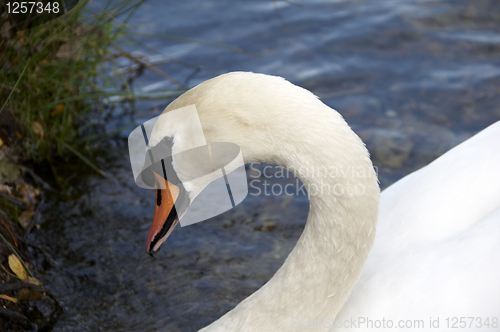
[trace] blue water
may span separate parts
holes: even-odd
[[[134,34],[145,46],[130,45],[129,50],[152,57],[162,56],[176,61],[158,66],[174,79],[190,87],[205,80],[230,71],[251,71],[281,76],[312,91],[328,105],[340,112],[357,132],[364,138],[373,154],[377,155],[374,137],[384,129],[389,130],[381,134],[386,139],[403,139],[416,143],[403,166],[411,170],[421,167],[471,135],[499,119],[500,47],[500,10],[495,0],[469,1],[417,1],[413,0],[349,1],[312,1],[294,4],[286,1],[224,1],[175,3],[149,0],[137,13],[132,21]],[[163,89],[176,86],[150,71],[138,80],[137,86]],[[158,101],[138,103],[137,107],[143,111],[159,105]],[[382,179],[382,186],[386,186],[407,172],[403,171],[390,179]],[[169,37],[184,38],[182,42]]]
[[[366,143],[378,168],[382,188],[426,164],[452,147],[500,118],[500,7],[497,0],[454,1],[390,0],[312,1],[295,4],[284,1],[172,1],[150,0],[140,8],[130,23],[134,30],[132,35],[144,45],[124,44],[124,48],[153,58],[164,57],[166,62],[157,66],[173,78],[189,87],[220,74],[237,70],[258,72],[281,76],[312,91],[328,105],[338,110]],[[78,201],[46,203],[40,239],[58,264],[47,269],[42,279],[68,309],[54,331],[195,331],[219,317],[266,282],[280,266],[301,232],[308,212],[307,198],[303,195],[251,196],[235,209],[201,224],[175,230],[156,259],[147,256],[144,249],[146,236],[154,208],[154,193],[134,186],[125,153],[123,159],[107,167],[110,178],[90,177],[88,192]],[[136,89],[152,89],[157,93],[177,86],[148,70],[133,84]],[[170,100],[141,100],[133,106],[144,117],[156,115]],[[268,180],[294,183],[294,178]]]

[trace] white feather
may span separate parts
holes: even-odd
[[[400,180],[382,193],[379,212],[379,188],[366,148],[338,113],[322,103],[311,93],[280,78],[258,74],[240,72],[223,75],[203,83],[187,92],[171,104],[164,112],[195,104],[207,142],[231,142],[240,145],[246,163],[257,161],[277,164],[292,170],[303,182],[309,193],[310,213],[303,233],[286,261],[269,282],[221,318],[200,331],[206,332],[289,331],[302,327],[306,331],[367,331],[386,329],[349,324],[363,317],[373,323],[391,320],[395,326],[402,320],[423,321],[418,331],[447,331],[445,318],[460,317],[500,318],[500,186],[500,121],[447,153],[426,167]],[[158,136],[175,134],[174,141],[190,137],[189,127],[156,130]],[[325,176],[316,171],[323,167],[336,172],[334,176]],[[431,328],[430,320],[440,318],[439,329]],[[474,325],[459,331],[483,331]],[[417,329],[414,324],[411,328],[387,328],[392,331]],[[199,184],[193,191],[201,191],[206,184]],[[176,171],[182,173],[182,165],[177,165]],[[378,217],[378,229],[374,232]],[[158,142],[162,137],[152,138]]]

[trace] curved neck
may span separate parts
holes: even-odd
[[[365,146],[338,113],[324,104],[311,93],[280,78],[259,74],[237,72],[223,75],[205,82],[190,90],[169,105],[165,112],[194,104],[198,111],[203,131],[207,142],[231,142],[240,146],[246,163],[258,161],[280,165],[288,169],[301,179],[309,194],[310,210],[306,226],[295,247],[282,266],[269,282],[221,318],[201,331],[233,332],[256,331],[291,331],[297,321],[333,318],[341,308],[359,277],[374,240],[380,192],[375,174]],[[180,138],[176,144],[182,144]]]
[[[231,141],[240,144],[246,163],[257,161],[277,164],[288,169],[301,179],[308,192],[310,203],[310,210],[306,226],[295,247],[282,266],[269,282],[221,318],[201,331],[289,331],[300,322],[334,317],[342,307],[359,276],[373,243],[378,212],[379,189],[375,173],[366,148],[359,138],[348,126],[339,114],[318,101],[314,111],[309,111],[307,123],[284,120],[279,125],[273,124],[273,132],[253,130],[243,138],[232,137]],[[208,123],[204,128],[210,129]]]

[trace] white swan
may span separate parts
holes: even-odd
[[[366,147],[337,112],[325,105],[311,93],[280,78],[259,74],[237,72],[223,75],[203,83],[190,90],[169,105],[165,112],[194,104],[198,111],[207,142],[232,142],[240,146],[246,163],[257,161],[276,164],[293,169],[309,192],[310,210],[306,226],[294,249],[270,281],[221,318],[200,331],[206,332],[267,331],[341,331],[380,330],[457,331],[455,317],[462,331],[499,331],[500,312],[500,121],[456,147],[426,167],[404,178],[382,193],[379,212],[379,188]],[[156,251],[179,221],[166,218],[179,193],[178,188],[169,182],[172,194],[164,189],[158,192],[165,199],[156,207],[154,223],[148,238],[148,251]],[[152,147],[166,137],[173,139],[172,151],[180,151],[190,136],[189,128],[173,123],[156,124],[149,142]],[[208,183],[199,183],[184,189],[191,201]],[[332,178],[317,171],[321,166],[338,171]],[[175,159],[171,164],[182,181],[184,165],[177,165]],[[157,175],[157,181],[166,181]]]

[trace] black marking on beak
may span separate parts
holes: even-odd
[[[161,192],[160,184],[157,181],[156,186],[156,196],[157,200],[156,202],[157,206],[160,206],[161,204],[162,199]]]
[[[180,189],[179,196],[175,204],[166,219],[163,225],[161,230],[155,237],[151,243],[148,252],[150,256],[155,257],[158,253],[161,247],[159,247],[155,252],[154,248],[157,243],[165,236],[172,226],[178,219],[178,215],[176,207],[178,207],[182,213],[186,211],[189,204],[189,198],[186,192],[182,186]],[[157,202],[158,205],[158,199]]]

